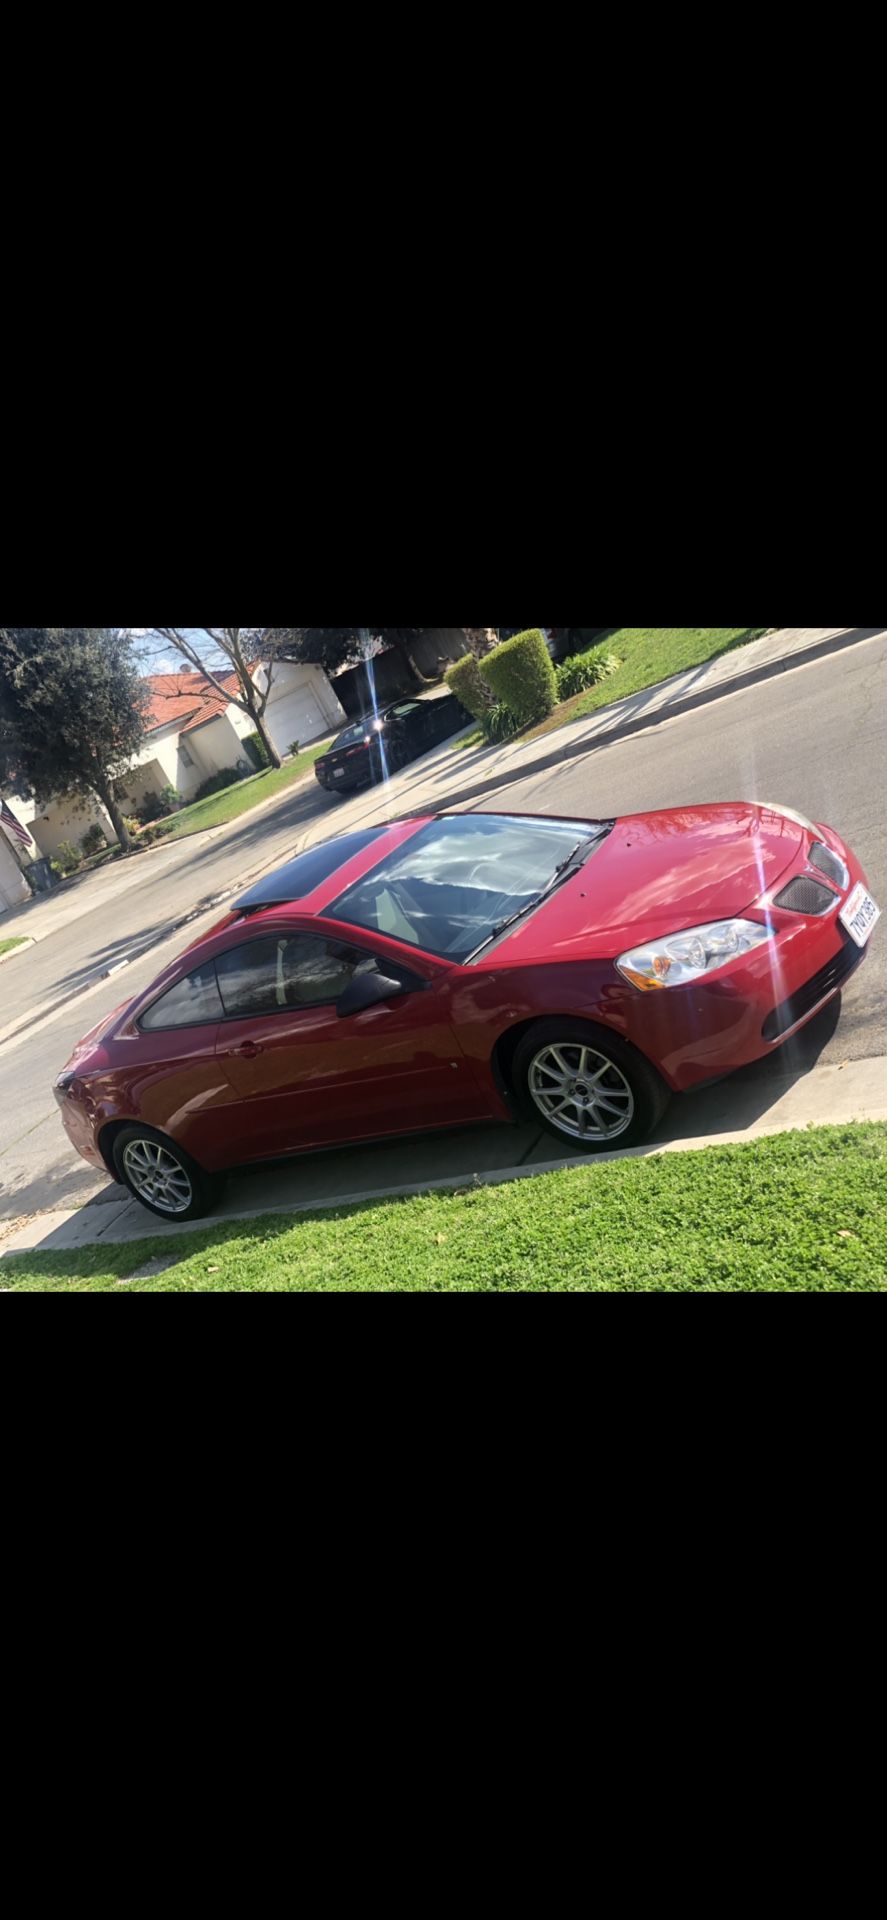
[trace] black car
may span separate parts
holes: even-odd
[[[404,698],[381,711],[364,715],[340,734],[326,754],[315,762],[315,774],[319,783],[330,792],[350,792],[365,785],[381,781],[470,723],[471,716],[452,693],[437,697],[417,699]]]

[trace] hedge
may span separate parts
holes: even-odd
[[[493,704],[493,698],[489,688],[481,673],[479,662],[473,654],[467,654],[446,670],[445,677],[446,682],[466,710],[477,719],[482,719]]]
[[[521,727],[543,719],[553,711],[558,699],[557,683],[553,666],[544,637],[540,629],[531,629],[519,634],[492,651],[480,662],[481,671],[497,700],[508,707]]]

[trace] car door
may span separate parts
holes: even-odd
[[[390,976],[393,966],[370,948],[301,931],[257,936],[216,956],[216,970],[225,1016],[216,1036],[220,1061],[242,1106],[242,1131],[252,1159],[313,1147],[452,1124],[489,1115],[451,1028],[443,986],[400,971],[405,992],[343,1019],[336,1010],[341,994],[359,972],[376,970]]]

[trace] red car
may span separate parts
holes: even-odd
[[[673,1092],[691,1088],[770,1053],[835,995],[861,962],[879,914],[857,859],[834,832],[782,807],[736,803],[641,814],[606,821],[479,813],[441,814],[353,832],[314,847],[263,880],[142,994],[104,1021],[77,1048],[55,1086],[64,1124],[75,1147],[164,1218],[190,1219],[206,1211],[224,1168],[322,1147],[530,1113],[572,1146],[597,1151],[636,1145],[652,1131]]]

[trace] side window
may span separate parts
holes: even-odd
[[[220,1021],[223,1016],[223,1008],[216,982],[215,968],[210,964],[196,970],[169,990],[142,1015],[138,1023],[141,1029],[148,1031],[180,1028]]]
[[[216,966],[219,988],[226,1016],[244,1017],[301,1007],[335,1003],[356,974],[376,970],[376,961],[370,954],[342,943],[306,934],[297,934],[286,937],[271,936],[257,939],[218,956]]]

